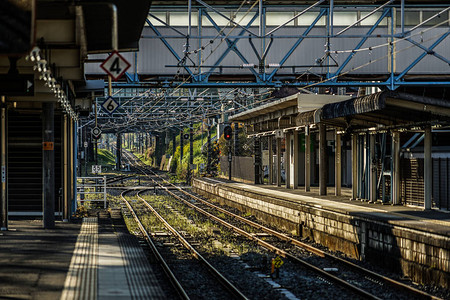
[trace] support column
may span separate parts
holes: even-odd
[[[212,156],[211,139],[211,127],[208,122],[208,124],[207,131],[208,129],[207,136],[207,162],[206,173],[209,174],[211,173],[211,163],[212,159],[211,154]]]
[[[290,174],[291,154],[291,134],[288,132],[286,132],[285,137],[285,181],[285,185],[286,189],[289,189],[290,187],[290,180],[291,182]]]
[[[190,124],[189,133],[189,150],[190,148],[189,155],[189,164],[188,169],[189,183],[189,185],[192,179],[192,167],[191,167],[193,163],[193,124]]]
[[[425,129],[424,150],[424,210],[430,210],[432,206],[432,137],[431,126],[427,126]]]
[[[70,189],[69,208],[69,217],[70,215],[70,209],[72,202],[75,197],[75,185],[74,181],[75,181],[74,167],[75,163],[74,154],[74,141],[75,143],[74,134],[75,134],[74,127],[74,122],[72,118],[69,118],[69,153],[70,157],[69,166],[69,176],[70,180],[69,185]],[[96,146],[97,144],[97,139],[96,141]]]
[[[268,154],[269,158],[268,167],[268,184],[271,185],[272,185],[274,181],[273,170],[273,138],[272,136],[268,136]]]
[[[293,151],[292,155],[293,159],[293,181],[292,186],[293,190],[298,188],[299,176],[299,169],[298,171],[299,165],[299,132],[294,130],[293,135]]]
[[[374,134],[370,134],[369,137],[369,157],[370,161],[368,162],[368,166],[370,166],[370,171],[369,169],[370,174],[369,189],[369,201],[372,202],[376,202],[377,198],[377,168],[376,164],[375,147],[376,135]]]
[[[184,153],[183,154],[184,150],[183,152],[184,144],[184,133],[182,128],[180,131],[180,166],[182,166],[183,157]]]
[[[261,173],[262,167],[261,169],[262,161],[261,144],[260,137],[254,137],[254,160],[255,158],[254,165],[255,179],[254,183],[257,184],[261,184],[262,175]]]
[[[69,160],[68,137],[68,119],[67,115],[64,115],[63,126],[63,133],[62,131],[63,139],[63,150],[62,148],[63,162],[64,166],[63,167],[63,221],[68,223],[69,217],[69,188],[68,168]],[[85,156],[85,160],[87,160],[87,153]]]
[[[327,157],[326,152],[326,127],[323,123],[319,123],[319,195],[327,195],[327,170],[326,165],[327,167],[326,161]]]
[[[392,135],[393,142],[392,155],[393,164],[392,179],[392,205],[396,205],[400,203],[400,132],[393,132]]]
[[[176,135],[174,131],[172,131],[172,151],[173,155],[172,153],[173,157],[174,157],[176,150]],[[145,138],[146,143],[147,144],[147,138]],[[146,148],[147,150],[148,146],[146,144]]]
[[[1,213],[1,230],[8,230],[8,207],[7,184],[7,128],[7,112],[6,101],[5,96],[1,96],[1,111],[0,132],[1,130],[0,141],[1,155],[0,159],[1,167],[1,207],[0,205]]]
[[[117,133],[116,146],[116,170],[119,171],[120,171],[121,167],[121,153],[122,139],[122,135],[119,133]]]
[[[356,200],[357,198],[357,183],[358,181],[357,176],[358,172],[357,168],[358,164],[357,162],[358,154],[357,156],[358,150],[358,139],[357,141],[358,136],[356,134],[352,134],[352,199],[350,200]]]
[[[310,191],[311,163],[311,155],[310,150],[311,146],[310,139],[311,138],[309,128],[307,125],[305,128],[305,192],[309,192]]]
[[[47,229],[55,227],[55,177],[54,142],[54,102],[46,102],[42,104],[43,138],[43,211],[43,227]]]
[[[276,141],[277,144],[276,145],[277,164],[276,169],[277,167],[277,175],[276,182],[277,186],[281,187],[281,138],[277,138]]]
[[[335,195],[340,197],[341,193],[341,189],[342,177],[341,178],[342,170],[342,164],[341,139],[341,135],[337,133],[337,129],[335,135]]]

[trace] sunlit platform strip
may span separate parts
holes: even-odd
[[[61,299],[161,299],[166,298],[150,265],[143,250],[131,235],[113,231],[111,227],[99,233],[98,218],[93,218],[84,218],[81,230],[77,240]]]
[[[97,218],[84,218],[82,226],[76,243],[71,262],[67,275],[61,299],[97,299],[97,275],[98,253],[98,227]]]

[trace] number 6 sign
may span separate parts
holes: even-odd
[[[109,114],[112,115],[115,110],[119,107],[119,104],[112,98],[114,97],[109,96],[101,105],[104,110]]]
[[[116,51],[113,51],[111,54],[100,66],[103,70],[115,80],[118,80],[128,69],[131,65],[125,58]]]

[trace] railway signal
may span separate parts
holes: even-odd
[[[224,136],[225,140],[231,140],[232,136],[232,130],[231,126],[228,125],[224,127]]]

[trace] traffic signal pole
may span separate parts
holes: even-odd
[[[231,142],[232,134],[232,130],[231,126],[228,125],[224,127],[224,138],[228,143],[228,158],[229,172],[228,170],[229,175],[229,179],[231,182],[232,175],[231,177],[232,166],[231,168],[232,162],[232,146]]]

